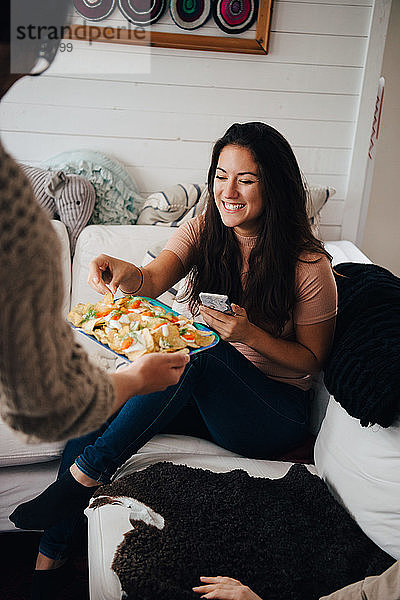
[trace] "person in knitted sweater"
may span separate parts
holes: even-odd
[[[25,437],[27,441],[53,441],[66,439],[87,433],[97,428],[131,396],[164,389],[178,381],[189,358],[181,354],[169,355],[148,355],[121,372],[109,375],[91,363],[83,350],[74,340],[72,331],[61,313],[63,290],[59,241],[47,216],[35,199],[28,180],[21,170],[0,144],[0,304],[1,308],[0,339],[0,414],[5,423]],[[1,98],[18,79],[35,68],[41,45],[39,40],[27,40],[21,47],[17,41],[13,41],[13,65],[10,69],[10,5],[7,1],[3,10],[0,34],[0,87]],[[60,23],[69,0],[45,3],[34,0],[14,0],[13,9],[20,9],[25,23],[34,23],[47,16],[42,14],[44,9],[54,11],[44,22]],[[47,67],[55,53],[47,48],[48,54]]]

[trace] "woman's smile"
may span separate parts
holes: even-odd
[[[225,210],[228,212],[237,212],[245,207],[245,204],[228,202],[224,201],[223,200],[223,205]]]

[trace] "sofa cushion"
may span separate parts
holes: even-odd
[[[361,426],[359,420],[350,416],[331,396],[326,414],[316,441],[315,450],[315,462],[319,476],[325,479],[335,497],[341,502],[366,534],[379,546],[396,559],[400,559],[400,423],[395,424],[388,428],[377,426],[366,428]]]
[[[66,442],[60,442],[33,444],[28,444],[22,441],[14,431],[12,430],[0,419],[0,467],[18,466],[28,464],[45,462],[54,460],[60,457]]]

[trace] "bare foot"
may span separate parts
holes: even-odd
[[[39,552],[37,557],[35,569],[38,570],[51,570],[56,569],[60,567],[65,563],[67,559],[55,560],[48,557]]]
[[[71,474],[77,482],[81,484],[86,487],[93,487],[101,485],[101,483],[89,477],[80,470],[75,463],[71,465],[70,470]]]

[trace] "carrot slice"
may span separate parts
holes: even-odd
[[[125,350],[126,349],[133,343],[133,339],[129,337],[127,337],[120,346],[121,350]]]
[[[97,312],[95,315],[96,319],[97,318],[103,317],[109,314],[113,309],[110,308],[110,309],[103,311]]]
[[[188,332],[184,334],[181,337],[185,339],[190,341],[195,339],[195,333],[193,332]]]
[[[141,303],[141,300],[137,299],[130,302],[129,303],[129,308],[131,308],[135,309],[139,307]]]

